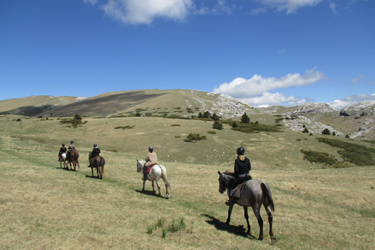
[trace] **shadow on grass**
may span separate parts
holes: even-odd
[[[96,176],[86,175],[86,178],[99,179],[100,179],[99,176]]]
[[[166,197],[161,196],[163,195],[158,196],[157,193],[149,190],[141,191],[143,190],[136,190],[137,193],[145,194],[146,195],[158,197],[166,199],[169,199]]]
[[[216,229],[223,231],[227,231],[229,233],[241,236],[247,238],[251,239],[255,239],[257,238],[253,236],[246,233],[247,230],[248,229],[243,226],[245,225],[234,226],[227,224],[224,222],[222,222],[216,218],[212,216],[206,214],[202,214],[202,216],[204,216],[208,218],[210,220],[206,220],[207,223],[212,225],[216,227]]]

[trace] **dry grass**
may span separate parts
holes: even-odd
[[[206,133],[213,124],[208,122],[146,118],[91,119],[81,128],[74,129],[59,125],[57,121],[42,121],[22,118],[22,122],[15,122],[12,116],[0,117],[1,194],[0,199],[0,249],[7,249],[241,249],[371,249],[375,244],[373,229],[375,225],[375,166],[334,169],[323,169],[319,164],[308,164],[299,149],[326,151],[335,156],[340,157],[331,146],[318,142],[315,138],[298,133],[286,132],[272,134],[262,133],[252,135],[240,134],[227,128],[212,135]],[[224,225],[228,210],[224,203],[226,197],[218,192],[217,170],[231,169],[235,148],[241,144],[245,146],[252,161],[253,168],[252,172],[253,178],[263,179],[271,185],[275,202],[274,231],[278,240],[276,244],[270,246],[267,217],[263,208],[262,213],[265,224],[264,232],[266,237],[262,242],[243,235],[245,221],[242,208],[235,206],[230,227]],[[141,175],[136,172],[136,158],[144,158],[148,145],[153,145],[159,156],[161,163],[167,167],[172,196],[169,200],[151,195],[151,184],[147,182],[147,192],[141,193],[142,184]],[[61,170],[57,161],[57,154],[60,144],[75,139],[80,155],[81,168],[77,172]],[[118,150],[101,151],[106,160],[106,173],[102,181],[91,177],[91,170],[87,168],[87,153],[95,142],[103,149],[109,148]],[[167,225],[183,218],[187,228],[173,233],[168,231],[164,239],[160,227],[148,234],[148,228],[156,225],[162,217]],[[207,140],[194,143],[184,143],[183,139],[190,133],[198,133],[207,135]],[[249,213],[253,236],[258,236],[259,230],[255,217]],[[136,125],[132,130],[117,130],[113,128],[125,124]],[[162,193],[165,197],[165,189],[162,184]],[[170,127],[177,123],[182,126]]]

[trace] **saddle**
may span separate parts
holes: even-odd
[[[153,164],[144,168],[147,168],[145,170],[145,174],[148,174],[154,165],[158,165],[155,163]]]

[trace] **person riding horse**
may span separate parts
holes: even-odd
[[[59,151],[58,157],[58,161],[60,161],[60,159],[62,155],[62,154],[67,152],[67,150],[64,143],[63,145],[62,143],[62,146]]]
[[[144,173],[142,180],[147,180],[147,171],[148,167],[158,164],[157,155],[152,146],[151,145],[148,149],[149,151],[146,157],[146,163],[144,164],[143,171],[143,175]]]
[[[91,158],[89,160],[90,163],[88,167],[91,167],[92,162],[91,159],[93,159],[98,156],[99,156],[100,152],[101,152],[96,143],[95,145],[94,143],[93,147],[94,147],[91,153]]]
[[[234,163],[234,178],[231,183],[229,188],[229,192],[230,196],[228,201],[225,202],[226,205],[230,205],[233,203],[233,199],[232,190],[234,190],[238,185],[251,179],[253,179],[252,178],[249,173],[251,169],[251,164],[249,158],[248,158],[243,154],[245,154],[245,150],[242,146],[237,149],[237,157]]]
[[[70,145],[68,146],[67,159],[70,159],[70,153],[72,150],[76,150],[73,139],[71,142],[70,140]]]

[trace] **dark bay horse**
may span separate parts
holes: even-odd
[[[259,180],[252,179],[252,180],[247,181],[245,186],[241,192],[240,198],[233,203],[229,206],[228,215],[226,223],[229,224],[232,210],[235,203],[243,207],[244,209],[244,216],[246,219],[248,228],[247,232],[250,236],[251,232],[251,229],[249,221],[248,211],[248,207],[252,207],[254,213],[257,218],[260,229],[259,240],[263,240],[263,220],[260,214],[260,210],[262,203],[265,208],[268,216],[269,226],[269,234],[271,238],[272,243],[276,242],[276,239],[273,233],[272,227],[273,217],[271,211],[274,211],[274,205],[272,196],[271,189],[268,184],[263,181]],[[219,175],[219,192],[222,193],[227,189],[232,179],[234,178],[232,174],[228,172],[222,172],[218,171]]]
[[[92,154],[92,152],[89,152],[89,161],[91,166],[92,172],[92,177],[93,175],[93,169],[96,168],[97,170],[97,176],[101,179],[103,178],[104,170],[105,161],[104,157],[100,156],[97,156],[93,158],[91,158]]]
[[[79,152],[74,149],[73,149],[69,151],[68,151],[67,155],[67,159],[69,163],[70,167],[71,170],[72,168],[72,162],[73,164],[75,172],[76,170],[76,166],[77,164],[80,169],[79,161],[78,160],[79,156]]]

